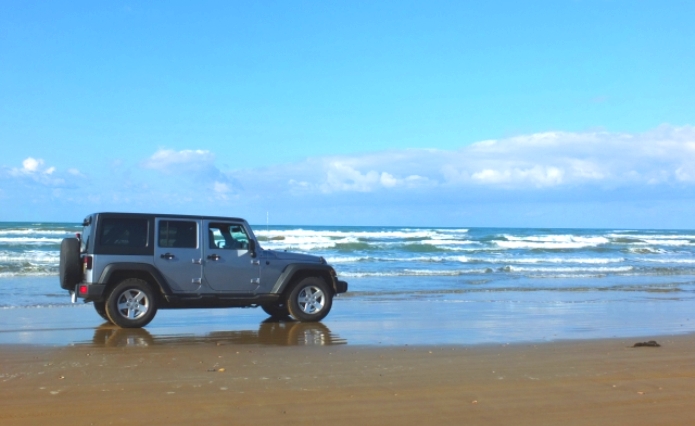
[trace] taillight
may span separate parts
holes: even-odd
[[[93,262],[92,256],[84,256],[83,259],[83,266],[84,270],[91,270],[92,268],[92,260]]]
[[[82,295],[86,295],[88,293],[88,289],[86,285],[80,285],[79,288],[79,293]]]

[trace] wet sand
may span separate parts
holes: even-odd
[[[547,302],[540,293],[525,297],[523,292],[498,300],[430,296],[400,300],[372,296],[340,298],[324,322],[315,324],[269,321],[260,309],[234,309],[161,311],[146,330],[122,330],[105,324],[89,305],[0,309],[0,425],[163,424],[244,424],[419,425],[536,425],[695,424],[695,325],[692,300],[679,298],[611,299],[610,303],[593,303],[594,293],[566,303]],[[655,339],[663,346],[632,348],[633,343]]]
[[[638,339],[604,339],[516,345],[402,346],[387,347],[342,345],[276,346],[222,336],[200,340],[148,341],[147,334],[128,333],[121,344],[110,344],[107,330],[103,342],[61,347],[0,345],[0,425],[50,424],[55,425],[105,424],[245,424],[418,425],[426,424],[537,425],[616,425],[694,424],[695,420],[695,335],[656,337],[662,347],[631,347]]]

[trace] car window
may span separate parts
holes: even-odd
[[[144,219],[118,218],[106,218],[101,221],[99,240],[99,244],[103,246],[128,247],[131,248],[142,248],[147,246],[148,226],[148,221]]]
[[[184,248],[198,248],[198,236],[197,223],[193,221],[185,221],[163,220],[159,222],[158,237],[158,245],[161,247]]]
[[[209,248],[214,249],[222,249],[239,250],[248,249],[249,245],[249,238],[243,227],[239,225],[220,223],[210,223],[208,229]]]
[[[89,241],[91,234],[92,229],[91,222],[91,217],[88,216],[83,222],[83,227],[81,235],[80,244],[80,249],[82,253],[88,252],[89,248]]]

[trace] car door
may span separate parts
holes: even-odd
[[[250,234],[242,224],[229,221],[203,220],[204,232],[203,245],[204,267],[203,275],[208,286],[217,292],[240,293],[255,293],[260,283],[260,261],[254,257],[249,249]]]
[[[201,224],[201,220],[158,218],[155,221],[156,236],[155,240],[154,261],[156,267],[162,273],[169,284],[174,293],[184,293],[199,292],[202,284],[202,267]]]

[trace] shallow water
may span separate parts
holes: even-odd
[[[329,316],[320,324],[279,323],[269,320],[261,309],[207,309],[159,311],[152,323],[143,330],[114,330],[97,315],[90,304],[56,305],[49,307],[17,307],[0,309],[0,344],[70,345],[74,344],[129,345],[214,342],[221,344],[300,345],[346,344],[355,345],[413,345],[511,343],[618,337],[646,337],[695,332],[695,293],[614,291],[600,292],[516,291],[496,292],[429,292],[409,295],[372,292],[338,297]]]
[[[695,331],[695,231],[631,230],[374,228],[366,227],[263,227],[255,231],[264,248],[296,250],[326,257],[349,283],[351,291],[337,299],[332,312],[321,325],[314,328],[285,323],[268,325],[261,309],[236,309],[161,311],[143,334],[129,340],[159,344],[213,339],[262,344],[294,344],[304,341],[375,345],[428,344],[466,344],[661,335]],[[130,332],[107,332],[90,305],[71,305],[68,293],[59,288],[57,276],[59,240],[80,230],[76,224],[39,224],[1,223],[0,228],[0,343],[75,344],[114,341]]]

